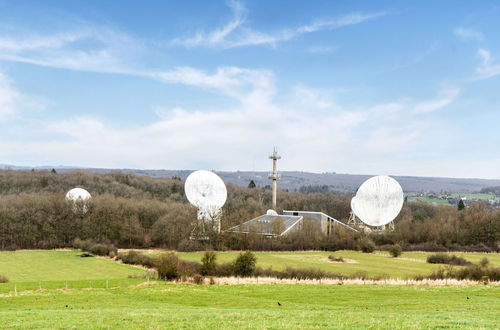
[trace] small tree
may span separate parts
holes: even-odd
[[[464,199],[460,199],[458,203],[457,208],[460,212],[461,211],[465,209],[465,204],[463,200]]]
[[[255,188],[256,186],[255,182],[252,180],[251,180],[248,185],[248,188]]]
[[[217,257],[216,253],[211,251],[207,251],[201,260],[202,264],[200,268],[200,273],[205,276],[208,275],[213,275],[215,274],[216,266],[216,257]]]
[[[364,253],[370,253],[374,252],[375,248],[375,246],[374,242],[370,239],[366,237],[359,241],[361,251]]]
[[[251,276],[255,269],[257,259],[253,253],[249,251],[248,251],[244,253],[240,253],[240,254],[235,260],[233,264],[233,269],[236,276],[246,277]]]
[[[389,251],[391,255],[391,256],[395,258],[400,256],[402,253],[402,249],[400,245],[399,244],[395,244],[390,247]]]
[[[56,170],[53,168],[52,167],[51,173],[53,174],[57,174]]]
[[[166,280],[173,280],[179,277],[178,267],[179,263],[178,257],[173,253],[168,253],[160,256],[157,261],[155,269],[157,270],[159,279]]]

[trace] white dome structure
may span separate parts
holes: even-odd
[[[66,200],[75,202],[80,201],[86,201],[92,198],[91,197],[90,193],[86,190],[81,188],[74,188],[67,192],[66,196]]]

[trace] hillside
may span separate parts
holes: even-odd
[[[500,180],[490,179],[458,178],[426,177],[404,176],[394,176],[402,186],[405,192],[410,193],[431,192],[438,193],[442,192],[453,193],[473,193],[492,186],[500,186]],[[354,192],[364,180],[368,179],[372,175],[343,174],[339,174],[331,172],[327,173],[315,173],[296,171],[283,171],[279,186],[280,189],[293,191],[298,190],[303,186],[328,186],[329,190],[333,190],[348,193]],[[60,173],[70,172],[81,169],[95,173],[109,173],[115,171],[121,171],[154,178],[168,178],[176,176],[185,179],[192,170],[118,169],[92,168],[85,168],[56,166],[54,167],[47,166],[43,167],[35,167],[36,170],[49,170],[54,168]],[[259,171],[237,171],[233,172],[225,171],[218,171],[218,173],[226,183],[230,183],[240,186],[247,186],[251,179],[259,186],[263,187],[270,184],[267,172]],[[0,169],[24,170],[31,170],[31,168],[0,164]]]

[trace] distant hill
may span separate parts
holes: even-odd
[[[472,179],[429,177],[393,176],[402,186],[406,193],[434,192],[435,193],[445,192],[450,193],[469,193],[480,192],[482,189],[495,186],[500,186],[500,180],[486,179]],[[315,173],[295,171],[284,171],[278,185],[279,189],[292,191],[297,190],[304,186],[326,186],[331,190],[348,193],[354,192],[364,180],[368,179],[372,175],[359,175],[328,173]],[[192,170],[150,170],[128,169],[113,169],[85,168],[61,166],[45,166],[43,167],[35,167],[35,170],[50,170],[53,168],[62,173],[77,170],[83,170],[95,173],[107,173],[115,171],[120,171],[145,176],[158,178],[171,177],[175,176],[185,179]],[[252,179],[258,186],[263,187],[271,183],[267,177],[269,172],[249,171],[241,171],[229,172],[223,171],[218,173],[225,182],[240,186],[247,186]],[[7,165],[0,164],[0,169],[6,169],[26,171],[33,168],[27,167]]]

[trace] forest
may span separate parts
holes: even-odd
[[[326,236],[311,226],[304,225],[301,231],[279,238],[267,238],[254,234],[213,234],[208,242],[199,243],[188,239],[196,218],[196,209],[190,205],[184,195],[184,182],[178,178],[153,178],[118,172],[99,174],[78,171],[61,174],[49,171],[15,171],[5,170],[0,172],[0,250],[33,249],[49,249],[73,246],[75,240],[91,240],[97,243],[112,244],[120,248],[165,248],[185,251],[210,249],[219,250],[314,250],[362,249],[365,244],[373,244],[383,250],[397,243],[405,250],[447,251],[452,250],[475,251],[498,251],[500,239],[500,211],[480,202],[471,202],[463,211],[451,206],[438,206],[416,202],[407,202],[396,220],[394,230],[367,234],[338,230],[334,235]],[[330,191],[319,193],[278,191],[278,211],[287,210],[321,211],[345,222],[349,218],[351,196]],[[228,199],[224,207],[221,221],[223,230],[263,214],[271,204],[271,191],[260,187],[248,188],[228,185]],[[65,200],[66,191],[75,187],[81,187],[92,193],[92,198],[85,207],[86,211]]]

